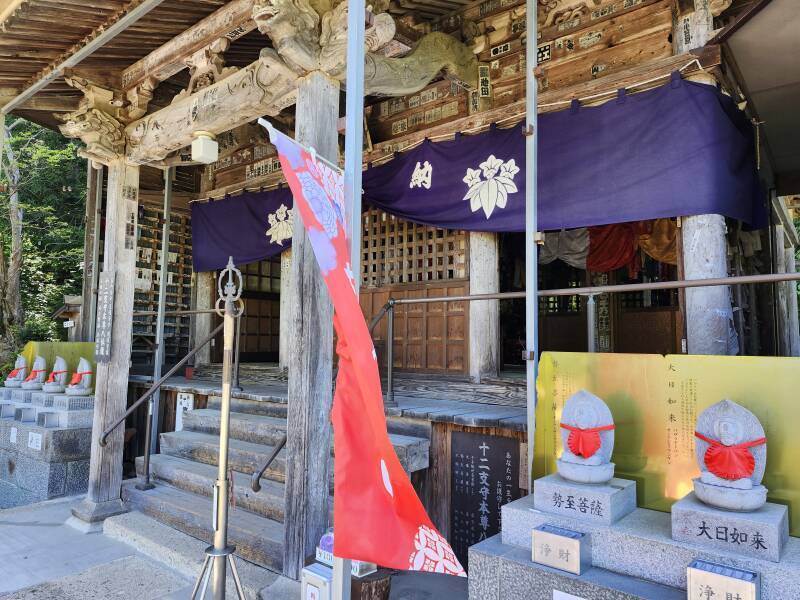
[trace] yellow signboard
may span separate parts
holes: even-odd
[[[790,506],[790,534],[800,537],[800,358],[617,354],[544,352],[541,359],[537,384],[538,397],[534,473],[538,477],[555,472],[555,461],[562,451],[559,424],[564,402],[574,392],[585,389],[600,397],[609,405],[617,426],[613,459],[618,477],[637,481],[638,506],[668,512],[672,503],[692,491],[692,479],[699,475],[694,452],[694,431],[698,414],[721,399],[728,398],[749,409],[760,419],[768,438],[768,457],[764,484],[769,490],[769,501]]]

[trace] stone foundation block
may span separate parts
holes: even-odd
[[[32,395],[36,392],[29,390],[13,389],[11,393],[11,400],[18,403],[28,403],[28,404],[32,402]]]
[[[36,406],[40,407],[44,407],[48,408],[53,406],[56,395],[40,391],[32,393],[31,403]]]
[[[788,511],[787,506],[768,503],[758,510],[751,512],[736,512],[724,510],[709,506],[698,500],[692,492],[672,506],[672,535],[673,539],[723,551],[772,561],[779,562],[784,547],[789,538]]]
[[[88,428],[92,426],[93,418],[93,409],[86,410],[40,411],[37,416],[37,425],[44,428]]]
[[[537,479],[534,483],[534,507],[542,511],[583,520],[610,525],[636,509],[636,486],[634,481],[615,478],[604,484],[581,484],[568,481],[556,473]]]
[[[57,394],[52,404],[53,410],[64,411],[89,410],[93,410],[94,406],[94,396],[72,396]]]

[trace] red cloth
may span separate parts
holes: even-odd
[[[18,375],[21,369],[22,368],[15,368],[8,374],[7,379],[9,379]]]
[[[46,371],[43,369],[35,369],[30,372],[30,373],[25,380],[26,382],[33,381],[35,378],[36,374]]]
[[[59,374],[62,374],[67,372],[66,370],[63,370],[59,371],[52,371],[49,376],[46,382],[47,383],[51,383],[55,382],[55,376]]]
[[[69,383],[69,385],[76,385],[80,383],[83,375],[90,375],[94,373],[89,371],[88,371],[86,372],[76,372],[72,377]]]
[[[600,432],[614,430],[614,424],[593,428],[582,429],[561,423],[560,427],[569,431],[568,440],[568,447],[573,454],[585,458],[589,458],[594,455],[601,446]]]
[[[341,172],[315,160],[308,151],[283,134],[271,129],[269,136],[278,149],[283,172],[294,196],[295,215],[301,216],[335,308],[334,325],[337,337],[338,370],[332,415],[335,448],[334,475],[334,552],[336,556],[370,562],[391,568],[465,575],[451,547],[432,524],[396,455],[388,436],[376,354],[354,287],[350,265],[350,250],[344,222],[343,180]]]
[[[704,462],[709,471],[718,477],[728,480],[733,480],[751,477],[755,468],[755,460],[749,449],[767,443],[766,437],[735,445],[727,446],[702,434],[695,432],[696,437],[710,444],[704,455]]]
[[[637,262],[638,236],[638,226],[634,222],[593,227],[589,227],[589,250],[587,258],[587,270],[594,272],[609,272],[625,266],[629,268],[629,274],[634,277],[638,269]]]

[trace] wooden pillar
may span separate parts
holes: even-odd
[[[289,374],[288,381],[287,455],[286,461],[284,575],[297,581],[307,556],[312,554],[328,524],[329,473],[332,433],[330,418],[332,399],[333,307],[301,220],[298,214],[294,221],[292,244],[292,259],[288,301],[295,307],[290,316],[292,342],[289,346],[288,359]],[[338,154],[337,120],[339,115],[339,83],[320,72],[313,72],[298,81],[295,139],[300,143],[315,148],[317,154],[336,163]]]
[[[195,304],[197,310],[205,310],[214,308],[217,295],[215,278],[213,272],[197,272],[195,275],[195,291],[196,297]],[[213,328],[213,314],[195,314],[194,323],[194,336],[195,344],[203,341],[211,332]],[[194,356],[194,365],[210,364],[212,353],[211,355],[212,348],[210,344],[204,347]]]
[[[87,186],[85,220],[83,286],[82,284],[81,326],[80,337],[81,341],[93,341],[96,310],[97,290],[97,276],[99,271],[98,256],[100,229],[100,218],[102,198],[103,176],[102,166],[98,169],[93,168],[92,162],[87,160]]]
[[[116,428],[108,438],[106,447],[101,447],[98,442],[100,434],[126,411],[127,405],[128,380],[131,352],[134,294],[134,276],[136,261],[139,167],[127,164],[122,157],[109,164],[109,170],[103,268],[101,275],[101,299],[103,289],[113,289],[112,323],[109,358],[98,363],[96,371],[95,400],[88,493],[84,501],[72,510],[73,515],[90,526],[126,510],[120,498],[124,428],[124,424]],[[105,305],[98,306],[98,314],[103,315]]]
[[[281,252],[280,275],[279,337],[279,367],[282,369],[288,369],[289,354],[289,347],[292,341],[292,312],[293,304],[291,301],[290,288],[292,256],[292,249],[290,248]]]
[[[791,339],[789,319],[788,289],[785,283],[775,283],[776,324],[777,354],[781,356],[791,356]],[[782,224],[773,227],[774,273],[786,273],[786,266],[785,233]]]
[[[483,377],[497,377],[500,359],[499,344],[499,300],[487,300],[471,302],[469,308],[469,372],[473,381],[480,382]],[[496,233],[473,232],[469,233],[469,253],[470,295],[499,292],[499,262],[498,237]]]
[[[712,354],[716,355],[737,354],[738,345],[733,327],[729,285],[713,287],[689,288],[686,291],[687,349],[689,354]],[[684,274],[685,279],[723,278],[728,276],[727,256],[726,226],[724,217],[720,215],[701,215],[683,218],[681,227]]]
[[[786,282],[787,290],[788,310],[789,352],[789,356],[800,357],[800,315],[798,312],[798,284],[796,281]],[[796,273],[796,251],[793,246],[789,246],[785,251],[785,271],[788,273]]]

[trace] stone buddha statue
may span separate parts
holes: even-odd
[[[14,368],[8,375],[5,381],[4,386],[8,388],[19,388],[27,376],[27,361],[23,355],[19,354],[16,358]]]
[[[566,401],[561,418],[561,429],[563,452],[557,463],[558,472],[563,478],[574,482],[592,484],[607,482],[613,478],[615,465],[610,462],[614,444],[614,431],[615,427],[610,410],[603,400],[584,389],[573,395]]]
[[[20,388],[27,390],[41,390],[47,376],[47,367],[45,359],[41,356],[37,354],[29,374],[21,384]]]
[[[90,363],[84,358],[81,358],[76,371],[73,375],[66,389],[66,394],[74,396],[87,396],[91,395],[93,391],[92,384],[92,378],[93,374]]]
[[[761,483],[766,468],[767,442],[764,430],[758,419],[748,410],[733,401],[725,399],[713,405],[702,412],[697,421],[695,451],[701,474],[694,482],[695,495],[704,503],[720,508],[737,511],[753,511],[765,505],[767,490]]]
[[[62,357],[57,356],[54,363],[52,371],[42,387],[42,391],[49,393],[64,393],[66,385],[68,372],[66,362]]]

